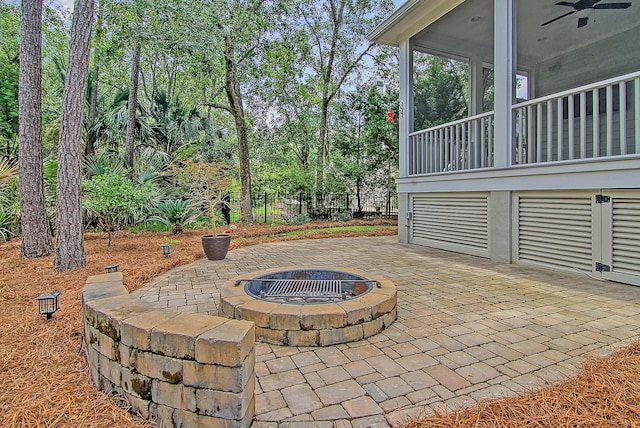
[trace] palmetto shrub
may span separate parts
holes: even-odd
[[[154,215],[149,218],[148,221],[156,221],[172,228],[174,234],[182,233],[182,227],[191,225],[197,221],[200,214],[195,208],[191,200],[176,199],[159,201],[152,209]]]

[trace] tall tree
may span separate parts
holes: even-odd
[[[138,102],[138,90],[139,74],[141,50],[141,46],[139,42],[135,44],[131,68],[131,74],[129,88],[128,107],[125,146],[125,163],[128,168],[130,168],[130,176],[133,177],[134,172],[133,167],[135,143],[136,114]]]
[[[16,153],[19,123],[18,93],[19,79],[19,46],[20,18],[20,8],[14,5],[0,4],[0,157],[7,157],[13,159],[17,159]]]
[[[380,20],[382,16],[386,16],[392,6],[390,2],[377,0],[325,0],[321,1],[303,0],[297,8],[309,35],[310,64],[315,73],[318,91],[321,95],[320,104],[320,125],[318,139],[317,174],[319,191],[323,191],[324,169],[329,149],[327,136],[330,104],[347,79],[358,66],[362,65],[362,59],[372,51],[374,44],[366,41],[366,36]]]
[[[425,129],[466,117],[468,104],[466,96],[465,83],[468,79],[468,71],[466,63],[438,56],[428,55],[423,61],[420,67],[416,67],[416,74],[414,84],[415,88],[414,117],[414,129]]]
[[[240,83],[237,66],[237,59],[235,50],[236,46],[236,41],[235,36],[230,32],[224,35],[225,80],[225,91],[228,99],[229,109],[235,121],[236,134],[238,142],[238,149],[242,197],[241,198],[241,219],[244,223],[253,221],[252,212],[251,177],[248,136],[247,131],[247,126]]]
[[[57,237],[55,250],[54,269],[58,271],[72,270],[87,265],[84,248],[81,199],[82,129],[93,23],[94,19],[95,0],[75,0],[68,66],[66,72],[62,106],[62,116],[58,149],[57,216]]]
[[[99,42],[102,37],[104,9],[104,0],[99,0],[99,8],[97,22],[96,38],[98,43],[94,43],[93,62],[93,68],[91,76],[90,99],[88,117],[88,128],[87,138],[84,155],[87,160],[95,157],[95,144],[97,140],[96,123],[98,103],[98,89],[100,66],[100,44]]]
[[[397,111],[398,103],[398,91],[381,88],[376,85],[358,86],[355,91],[348,93],[345,100],[338,104],[338,113],[336,118],[334,140],[339,155],[334,157],[336,175],[348,182],[356,194],[358,210],[356,216],[362,214],[362,205],[361,201],[363,193],[392,192],[398,167],[398,127],[397,120],[388,121],[388,110]]]
[[[22,236],[21,255],[25,257],[39,257],[53,253],[53,249],[45,202],[43,171],[42,140],[42,115],[41,111],[42,95],[42,24],[43,0],[23,0],[21,11],[20,42],[19,103],[19,161],[21,218]]]
[[[258,82],[262,73],[262,64],[258,59],[262,56],[270,25],[280,12],[280,2],[270,2],[263,0],[224,0],[217,2],[213,2],[205,9],[206,19],[195,19],[192,24],[200,26],[202,37],[200,43],[207,51],[200,51],[201,67],[216,73],[216,77],[209,77],[213,89],[206,90],[205,105],[225,110],[231,114],[235,123],[238,154],[239,172],[242,193],[241,202],[241,221],[252,222],[252,211],[250,149],[249,135],[248,131],[250,118],[245,108],[246,88],[254,81],[252,88],[259,92],[260,86]],[[212,22],[216,23],[214,32],[205,31],[210,27]],[[187,48],[194,49],[194,44],[190,41]],[[202,9],[201,2],[194,2]]]

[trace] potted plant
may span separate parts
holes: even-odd
[[[227,173],[229,167],[223,163],[205,162],[195,162],[188,160],[178,171],[177,176],[179,181],[188,187],[192,198],[203,206],[207,207],[211,228],[213,233],[202,236],[202,244],[205,254],[209,260],[220,260],[225,258],[230,245],[231,235],[226,233],[218,234],[216,224],[218,206],[229,205],[224,196],[231,186],[231,177]]]

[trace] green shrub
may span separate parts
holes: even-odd
[[[339,211],[335,216],[335,220],[340,221],[347,221],[351,219],[351,213],[348,211]]]
[[[84,179],[82,184],[83,190],[83,208],[87,209],[87,214],[95,218],[99,227],[108,234],[108,245],[111,245],[111,232],[123,227],[130,219],[134,217],[138,209],[147,199],[152,190],[150,184],[145,184],[135,187],[129,178],[108,170],[104,173],[94,176],[90,179]]]
[[[307,214],[297,214],[285,220],[288,225],[299,225],[307,223],[311,221],[310,216]]]
[[[0,241],[5,242],[9,240],[14,235],[13,231],[15,220],[14,215],[9,212],[6,212],[4,208],[0,207]]]
[[[156,214],[152,216],[146,221],[154,222],[153,221],[159,222],[173,229],[174,234],[182,233],[182,227],[192,225],[198,220],[199,214],[197,210],[194,207],[191,200],[174,199],[176,200],[167,200],[158,202],[151,210]]]

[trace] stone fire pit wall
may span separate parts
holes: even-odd
[[[144,418],[154,418],[160,427],[204,426],[249,427],[254,416],[255,366],[255,331],[253,322],[196,314],[180,313],[145,303],[131,296],[123,285],[123,274],[119,272],[88,277],[82,293],[85,349],[92,379],[101,390],[126,397],[133,413],[137,413]]]

